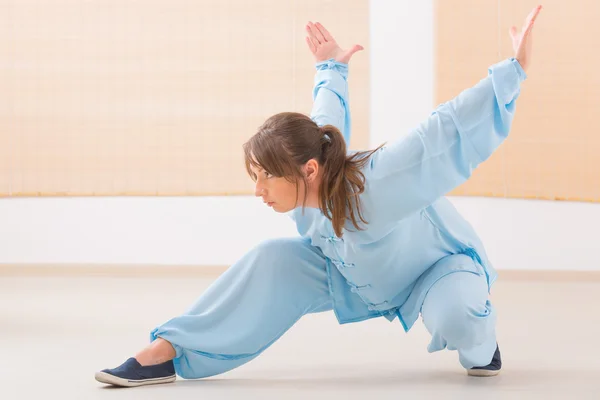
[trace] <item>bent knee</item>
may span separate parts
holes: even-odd
[[[422,312],[424,322],[430,332],[440,334],[449,341],[466,346],[472,345],[484,341],[487,336],[495,327],[495,309],[488,299],[487,286],[482,276],[470,273],[456,273],[443,278],[432,287],[424,302]]]
[[[429,321],[431,330],[440,335],[453,344],[460,347],[471,347],[484,342],[488,336],[495,328],[495,314],[494,309],[490,302],[486,300],[485,302],[477,304],[472,304],[465,302],[450,301],[432,316],[434,319]]]

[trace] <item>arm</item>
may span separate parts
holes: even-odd
[[[450,101],[441,105],[417,128],[406,137],[396,141],[378,151],[373,157],[368,173],[373,195],[372,204],[390,220],[398,220],[427,206],[437,199],[466,181],[474,169],[489,157],[508,136],[514,116],[516,101],[520,93],[520,84],[527,77],[517,60],[510,58],[490,67],[488,76]]]
[[[528,15],[520,33],[514,26],[510,30],[515,57],[495,64],[488,70],[488,76],[450,101],[442,105],[425,121],[406,138],[395,142],[375,153],[368,169],[371,196],[368,198],[371,208],[384,218],[395,221],[428,206],[437,199],[466,181],[475,169],[493,153],[508,136],[514,117],[516,101],[519,96],[521,83],[526,79],[526,69],[530,63],[532,42],[531,35],[535,21],[542,7],[537,5]]]
[[[349,145],[351,134],[351,120],[348,99],[348,85],[347,81],[348,71],[348,65],[331,59],[330,60],[317,63],[316,67],[317,71],[315,75],[313,92],[312,94],[314,102],[310,117],[320,126],[327,125],[332,125],[338,128],[342,133],[348,146]]]
[[[348,86],[347,81],[349,61],[354,53],[363,49],[361,45],[355,45],[347,50],[342,50],[333,37],[322,24],[309,22],[306,26],[307,35],[306,42],[317,63],[316,67],[317,71],[315,77],[313,93],[313,107],[311,113],[311,117],[317,125],[321,126],[330,124],[337,127],[342,133],[348,146],[351,134],[351,122],[348,98]]]

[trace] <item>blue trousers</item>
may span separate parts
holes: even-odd
[[[160,337],[170,342],[176,351],[175,368],[178,375],[188,379],[208,377],[229,371],[250,361],[259,355],[286,332],[304,315],[332,310],[325,259],[320,250],[300,238],[285,238],[266,241],[250,251],[212,283],[187,311],[157,327],[151,333],[151,341]],[[433,337],[427,351],[457,350],[461,364],[466,368],[487,365],[491,360],[496,347],[495,327],[496,319],[495,311],[488,299],[488,287],[485,277],[465,272],[456,272],[443,277],[430,288],[422,305],[421,314],[426,328]]]

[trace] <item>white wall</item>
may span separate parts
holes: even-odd
[[[203,197],[199,198],[80,198],[6,199],[0,201],[0,263],[70,263],[174,265],[230,265],[252,246],[267,238],[298,235],[292,222],[286,215],[277,214],[253,197],[229,197],[225,198]],[[479,232],[495,265],[500,269],[548,269],[589,270],[600,269],[600,254],[597,249],[595,227],[600,225],[600,205],[590,204],[474,198],[450,198],[453,202]]]
[[[206,265],[230,265],[248,249],[266,238],[297,235],[289,217],[276,214],[252,197],[234,197],[218,198],[205,197],[201,198],[72,198],[0,199],[0,264],[39,263]],[[471,221],[482,237],[492,260],[499,269],[553,269],[586,270],[600,269],[600,255],[596,250],[594,227],[600,226],[600,205],[574,203],[472,198],[451,198],[459,210]],[[433,67],[432,1],[409,1],[373,0],[371,4],[371,144],[376,145],[407,132],[429,114],[433,106]]]
[[[434,88],[433,5],[433,0],[371,0],[370,5],[370,31],[371,37],[370,50],[371,58],[370,81],[371,85],[370,122],[371,145],[375,147],[382,143],[403,135],[413,128],[432,111],[434,103],[433,93]]]

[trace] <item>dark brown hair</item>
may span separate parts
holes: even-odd
[[[365,191],[365,177],[361,170],[368,161],[370,156],[380,148],[369,151],[357,152],[348,156],[345,140],[341,132],[332,125],[319,126],[306,115],[292,112],[283,112],[270,117],[244,145],[245,162],[248,173],[252,178],[256,179],[250,167],[260,167],[275,177],[283,177],[295,183],[298,196],[298,180],[303,179],[305,186],[309,186],[300,168],[311,159],[315,159],[323,169],[322,182],[319,189],[319,206],[324,215],[331,220],[336,235],[341,238],[346,219],[350,219],[354,227],[360,230],[359,221],[367,224],[362,215],[359,195]],[[306,190],[302,205],[306,202]]]

